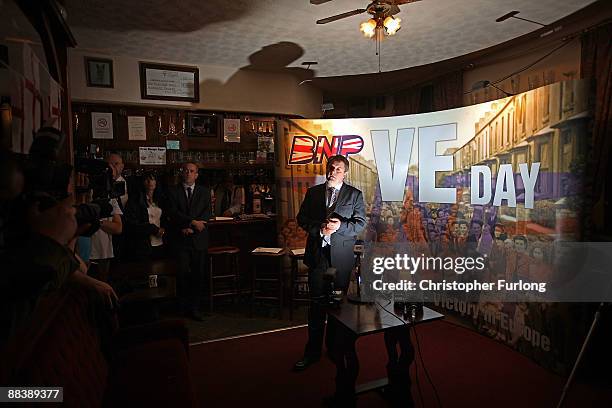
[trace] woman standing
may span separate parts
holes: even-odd
[[[138,194],[131,195],[127,203],[125,214],[127,239],[126,244],[125,257],[130,260],[134,260],[152,257],[159,258],[163,256],[163,239],[165,232],[165,221],[163,215],[161,194],[157,186],[157,180],[154,173],[145,173],[142,186]]]

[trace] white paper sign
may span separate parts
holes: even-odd
[[[139,147],[139,163],[142,165],[166,165],[166,147]]]
[[[240,143],[240,119],[224,119],[224,142],[233,142]]]
[[[143,116],[128,116],[128,134],[129,140],[146,140],[146,118]]]
[[[92,129],[93,139],[113,139],[113,132],[112,113],[91,112],[92,120]]]
[[[147,95],[154,96],[165,96],[184,97],[191,98],[195,97],[195,80],[194,73],[190,72],[177,71],[157,69],[152,69],[146,68],[146,89]]]

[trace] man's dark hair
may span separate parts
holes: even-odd
[[[185,168],[186,166],[191,165],[195,166],[198,171],[199,169],[199,167],[197,163],[193,161],[188,161],[181,164],[181,168]]]
[[[329,171],[331,164],[335,162],[340,161],[344,164],[345,168],[345,172],[349,170],[349,161],[345,156],[339,155],[335,155],[330,157],[329,157],[327,161],[326,172]]]

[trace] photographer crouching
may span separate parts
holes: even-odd
[[[0,279],[0,291],[2,295],[1,322],[8,330],[2,332],[1,344],[19,328],[27,324],[39,298],[47,292],[60,289],[69,284],[73,284],[96,293],[108,309],[117,304],[117,296],[109,285],[87,275],[87,266],[75,252],[76,238],[82,234],[91,236],[99,227],[99,221],[110,209],[96,203],[74,205],[75,198],[71,180],[72,166],[58,162],[58,155],[64,139],[62,132],[52,128],[40,128],[31,146],[29,157],[22,158],[7,151],[1,151],[0,170],[0,260],[4,267]]]

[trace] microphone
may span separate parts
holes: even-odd
[[[354,245],[353,250],[355,255],[362,255],[364,252],[364,241],[362,240],[356,240]]]

